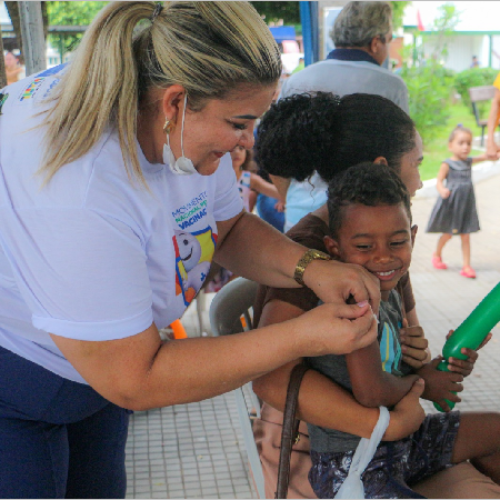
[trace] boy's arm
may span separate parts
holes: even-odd
[[[381,361],[380,348],[377,341],[367,347],[355,351],[350,354],[346,355],[346,361],[352,386],[353,393],[355,397],[362,405],[370,407],[387,406],[392,406],[399,402],[408,392],[411,388],[413,384],[419,377],[418,375],[408,375],[404,377],[397,377],[389,373],[383,371]]]
[[[322,374],[314,370],[309,370],[305,374],[300,387],[297,417],[311,424],[350,433],[362,437],[369,438],[378,420],[379,414],[378,408],[365,408],[351,394]],[[391,412],[390,424],[383,439],[389,441],[402,439],[417,429],[422,421],[424,414],[418,400],[423,388],[421,381],[412,387],[409,394]],[[293,368],[300,360],[288,364],[253,381],[253,390],[259,397],[278,410],[283,411],[290,374]],[[300,316],[304,311],[298,307],[279,300],[273,300],[264,307],[259,327],[277,323]]]

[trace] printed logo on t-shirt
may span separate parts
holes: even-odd
[[[38,91],[41,87],[42,83],[45,79],[45,77],[41,77],[39,76],[34,79],[30,84],[21,94],[19,98],[20,102],[21,101],[32,98]]]
[[[183,230],[188,228],[202,219],[207,216],[207,192],[204,191],[190,201],[173,212],[172,215],[179,227]]]
[[[217,240],[217,235],[213,233],[212,228],[209,226],[204,229],[192,233],[184,231],[175,231],[173,238],[176,260],[176,295],[182,295],[185,305],[189,305],[200,289],[208,274],[212,258],[214,253]]]
[[[60,81],[60,79],[58,78],[52,81],[47,89],[44,94],[42,99],[43,99],[47,98],[54,88]]]
[[[7,100],[9,96],[9,94],[7,93],[0,93],[0,116],[2,113],[1,111],[3,106]]]

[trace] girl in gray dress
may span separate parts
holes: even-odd
[[[476,278],[476,273],[470,265],[470,233],[480,230],[471,175],[471,167],[473,163],[486,160],[486,155],[471,157],[469,155],[472,143],[472,131],[459,124],[450,134],[448,147],[453,156],[442,162],[437,178],[437,189],[440,195],[432,211],[426,232],[438,232],[443,233],[439,239],[436,250],[432,258],[432,264],[437,269],[447,269],[447,265],[442,260],[441,256],[443,248],[453,235],[459,234],[461,238],[463,259],[463,266],[460,272],[462,276],[469,278]]]

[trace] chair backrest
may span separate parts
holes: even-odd
[[[482,127],[486,124],[486,120],[482,118],[477,103],[492,100],[495,94],[495,87],[491,85],[489,86],[482,86],[469,88],[468,91],[477,125]],[[484,134],[484,128],[483,131]]]
[[[250,311],[253,305],[258,286],[255,282],[242,278],[237,278],[227,284],[217,293],[212,302],[209,311],[210,322],[213,334],[217,336],[228,335],[243,332],[252,328]],[[242,387],[234,391],[240,423],[250,466],[260,499],[265,497],[264,477],[257,447],[254,438],[251,421],[253,415],[250,414]],[[250,397],[251,403],[256,411],[258,419],[260,416],[260,404],[249,383],[244,386]],[[243,315],[245,319],[244,324],[241,319]]]
[[[227,284],[217,293],[212,302],[210,307],[209,314],[210,322],[213,333],[218,336],[242,332],[246,329],[251,329],[250,315],[249,312],[253,305],[258,286],[258,283],[242,278],[237,278]],[[248,328],[244,328],[240,319],[244,315]]]

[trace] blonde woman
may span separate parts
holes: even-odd
[[[129,412],[201,400],[224,393],[301,356],[348,352],[370,344],[377,336],[372,309],[377,310],[379,299],[377,281],[360,268],[321,260],[323,256],[289,240],[256,217],[244,211],[228,153],[239,145],[252,148],[254,123],[268,108],[282,70],[278,48],[258,13],[247,2],[173,2],[164,7],[150,2],[110,2],[88,29],[71,64],[35,75],[2,89],[0,133],[0,497],[50,498],[55,497],[119,498],[125,495],[124,453]],[[326,304],[296,320],[228,338],[201,338],[161,343],[158,330],[180,317],[203,283],[212,259],[235,273],[274,287],[310,287]],[[345,305],[351,294],[358,305]],[[312,325],[307,338],[301,333]],[[414,396],[410,406],[419,404]]]

